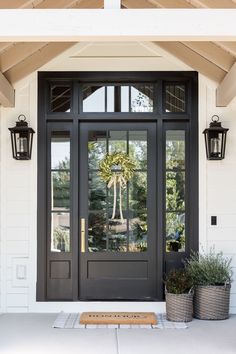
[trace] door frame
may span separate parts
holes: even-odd
[[[184,254],[167,254],[164,249],[164,241],[159,237],[159,245],[163,255],[163,261],[158,270],[158,279],[162,279],[165,272],[171,265],[180,266],[182,258],[188,254],[191,249],[198,250],[198,72],[187,72],[38,72],[38,183],[37,262],[37,292],[36,297],[37,301],[78,301],[78,256],[76,256],[78,248],[78,237],[72,237],[72,255],[70,273],[72,282],[70,298],[51,298],[48,294],[48,278],[50,261],[47,250],[48,240],[48,225],[47,218],[48,212],[46,207],[48,199],[48,191],[47,168],[48,160],[47,125],[61,123],[70,125],[72,141],[71,145],[72,153],[78,150],[78,123],[83,122],[109,121],[120,122],[126,122],[145,121],[156,122],[157,128],[157,158],[164,167],[163,142],[163,129],[166,122],[188,123],[189,131],[189,152],[191,156],[191,169],[188,174],[191,181],[191,187],[189,191],[189,209],[190,227],[189,231],[191,236],[188,248]],[[153,113],[145,113],[141,115],[137,113],[82,113],[79,108],[81,98],[80,83],[92,83],[133,83],[153,83],[156,88],[156,106]],[[187,111],[184,113],[166,114],[163,109],[164,95],[164,82],[180,82],[185,84],[187,89]],[[65,82],[70,84],[72,90],[71,111],[67,113],[55,113],[49,111],[49,93],[50,83]],[[78,202],[73,197],[72,204],[73,208],[72,229],[74,235],[78,235]],[[157,171],[158,180],[163,182],[157,184],[158,201],[163,205],[164,201],[163,188],[164,174],[162,169]],[[159,222],[157,226],[157,234],[161,234],[164,223],[163,216],[159,208],[157,215]],[[77,159],[72,159],[72,171],[74,176],[78,176],[79,171]],[[164,301],[163,285],[157,295],[157,301]],[[78,182],[75,177],[72,181],[72,188],[78,188]]]

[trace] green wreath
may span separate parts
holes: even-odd
[[[122,222],[124,221],[123,217],[122,208],[122,188],[126,188],[128,182],[133,176],[136,165],[135,163],[127,154],[119,152],[115,152],[111,154],[107,154],[105,158],[100,162],[99,167],[99,173],[103,181],[107,183],[108,188],[114,187],[114,195],[113,208],[112,219],[116,218],[115,217],[116,207],[116,198],[117,200],[116,191],[116,186],[119,185],[120,212],[120,218]]]

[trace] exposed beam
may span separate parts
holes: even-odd
[[[48,44],[12,68],[5,72],[6,78],[12,83],[16,82],[35,71],[48,62],[75,44],[70,42],[68,43],[60,43],[52,43]]]
[[[15,96],[14,89],[12,86],[2,73],[0,71],[0,105],[4,106],[5,107],[14,107],[15,100]]]
[[[216,96],[216,105],[219,106],[227,106],[236,95],[236,63],[234,63],[234,64],[228,73],[220,84],[217,89]]]
[[[43,2],[43,0],[1,0],[0,3],[0,9],[8,9],[25,8],[32,8],[36,7],[39,3]]]
[[[217,46],[218,45],[222,48],[230,53],[236,57],[236,42],[217,42]]]
[[[184,45],[199,54],[203,57],[216,65],[222,69],[226,71],[229,71],[235,61],[235,57],[224,50],[215,44],[211,42],[183,42]]]
[[[148,0],[152,3],[158,7],[163,8],[193,8],[194,6],[189,1],[185,0]]]
[[[0,42],[44,42],[69,41],[73,42],[84,41],[154,41],[229,41],[236,40],[236,10],[174,9],[151,9],[119,10],[101,10],[50,9],[46,11],[37,9],[31,10],[0,10]]]
[[[23,60],[27,59],[26,58],[34,53],[43,47],[48,43],[44,42],[42,42],[40,43],[17,43],[12,46],[11,46],[9,50],[4,51],[4,53],[0,54],[0,69],[3,73],[11,68],[16,65]]]
[[[184,45],[183,43],[175,42],[156,42],[156,44],[168,52],[175,56],[186,64],[193,68],[194,70],[198,71],[204,75],[217,82],[221,82],[227,72],[223,70],[203,57]]]
[[[234,8],[236,7],[234,1],[230,0],[186,0],[189,2],[193,5],[198,8],[219,8],[217,9],[224,8]]]
[[[122,4],[125,8],[130,9],[141,9],[156,8],[159,6],[157,6],[148,0],[134,0],[136,1],[130,0],[122,0]]]

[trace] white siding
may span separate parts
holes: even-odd
[[[164,308],[163,304],[149,303],[128,303],[36,303],[35,299],[36,287],[36,244],[37,190],[37,137],[35,133],[32,160],[26,162],[13,160],[11,154],[11,147],[8,127],[13,126],[19,114],[24,113],[31,126],[37,131],[37,72],[31,75],[16,85],[16,108],[1,108],[0,131],[0,201],[1,223],[0,230],[1,234],[0,243],[1,260],[0,265],[0,307],[1,311],[14,312],[37,311],[58,311],[63,309],[73,311],[100,309],[115,310],[153,310],[160,311]],[[223,250],[226,255],[233,256],[233,264],[236,278],[236,100],[225,108],[215,108],[215,84],[201,75],[199,79],[199,214],[200,244],[205,248],[215,244],[216,249]],[[219,114],[224,126],[230,128],[228,137],[225,161],[206,161],[204,142],[202,132],[209,123],[212,114]],[[106,70],[130,70],[132,65],[132,70],[187,70],[188,68],[173,57],[158,49],[158,53],[165,56],[165,58],[156,58],[156,62],[152,61],[151,66],[139,61],[122,59],[119,65],[117,60],[111,59],[106,59]],[[71,60],[70,55],[79,53],[88,47],[91,52],[91,45],[78,45],[47,65],[41,70],[104,70],[104,62],[95,58],[88,60],[80,58]],[[236,313],[236,281],[232,287],[231,312]],[[210,215],[216,215],[218,220],[218,226],[210,226]],[[99,47],[96,43],[96,53]]]

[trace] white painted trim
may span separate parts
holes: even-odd
[[[121,7],[121,0],[104,0],[104,9],[120,9]]]
[[[236,41],[236,9],[129,9],[125,10],[81,9],[49,9],[45,10],[39,9],[18,9],[16,10],[0,10],[0,42],[26,42],[31,41],[35,42],[48,41],[70,41],[74,42],[79,41],[169,41]]]

